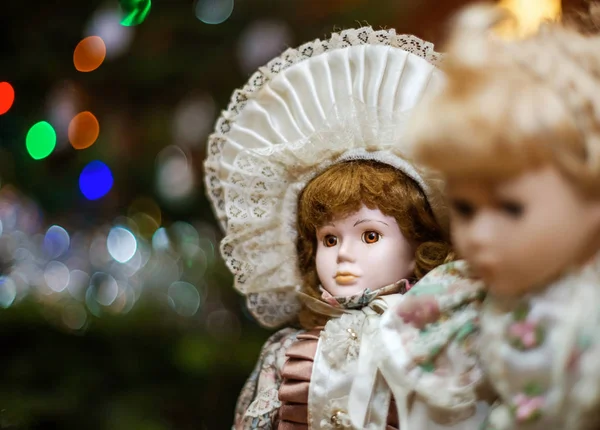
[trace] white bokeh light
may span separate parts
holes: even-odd
[[[15,284],[10,277],[0,276],[0,307],[5,308],[9,308],[12,304],[16,297],[17,291]]]
[[[131,259],[135,255],[137,248],[137,242],[135,237],[129,230],[122,227],[113,227],[110,231],[107,238],[107,250],[113,259],[120,263],[125,263]]]
[[[119,292],[118,284],[112,276],[101,272],[97,272],[90,278],[90,289],[88,290],[95,301],[103,306],[110,306],[116,298]]]
[[[57,225],[52,225],[47,231],[44,237],[44,248],[46,253],[49,258],[56,258],[60,256],[66,252],[69,248],[70,244],[70,237],[65,229]]]
[[[157,157],[157,189],[162,198],[168,201],[177,201],[188,197],[194,189],[194,172],[188,157],[182,149],[176,146],[169,146],[161,151]]]
[[[220,24],[226,21],[232,14],[234,7],[234,0],[196,0],[194,8],[196,17],[201,21],[207,24]]]
[[[193,316],[197,311],[200,305],[200,296],[198,290],[192,284],[181,281],[172,283],[168,290],[168,301],[171,307],[180,315],[187,317]]]
[[[68,286],[70,279],[70,271],[66,265],[58,261],[50,261],[47,265],[44,271],[44,278],[48,287],[56,292],[62,292]]]
[[[111,59],[115,58],[125,53],[132,43],[135,32],[134,27],[121,25],[120,22],[122,18],[121,13],[115,2],[115,6],[100,8],[93,14],[84,32],[84,36],[99,36],[104,41],[106,48],[106,58]]]

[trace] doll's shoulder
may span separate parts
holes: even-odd
[[[412,289],[406,294],[417,297],[422,296],[430,296],[437,304],[440,312],[444,313],[477,302],[481,302],[485,296],[485,286],[482,281],[472,278],[467,263],[463,260],[459,260],[439,266],[431,271],[414,285]]]
[[[449,288],[458,283],[469,279],[469,269],[467,263],[463,260],[457,260],[439,266],[429,272],[413,286],[407,294],[419,296],[420,295],[435,295],[447,292]]]
[[[306,332],[303,330],[291,327],[287,327],[276,332],[269,337],[263,345],[260,355],[259,361],[267,363],[272,363],[275,361],[280,361],[285,358],[286,352],[295,341],[300,334]]]

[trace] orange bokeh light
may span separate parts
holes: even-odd
[[[13,87],[7,82],[0,82],[0,115],[6,113],[12,106],[14,101],[15,95]]]
[[[99,123],[95,116],[89,111],[78,113],[71,121],[68,128],[68,137],[71,144],[75,149],[84,149],[90,147],[97,139],[99,135]]]
[[[98,68],[103,62],[106,56],[106,47],[104,41],[99,36],[89,36],[79,42],[74,51],[73,60],[76,69],[81,72],[90,72]]]

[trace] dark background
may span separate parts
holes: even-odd
[[[202,187],[202,168],[206,138],[220,110],[226,108],[231,91],[242,86],[255,68],[289,47],[327,36],[333,31],[365,25],[392,28],[437,42],[443,38],[445,21],[468,0],[236,0],[232,15],[220,25],[203,24],[195,15],[195,2],[180,0],[155,0],[145,22],[132,29],[132,42],[120,56],[106,60],[96,72],[80,73],[73,66],[73,52],[99,8],[118,9],[118,1],[49,0],[45,1],[4,1],[0,10],[0,81],[10,81],[17,94],[12,110],[0,117],[0,215],[16,204],[24,233],[34,238],[55,223],[73,233],[90,234],[107,229],[130,210],[132,203],[141,196],[153,200],[161,211],[160,225],[176,236],[173,225],[180,220],[190,224],[213,252],[203,253],[205,269],[196,285],[202,298],[199,310],[189,317],[173,311],[158,287],[151,287],[142,282],[140,298],[129,312],[93,312],[80,303],[75,305],[89,313],[82,328],[65,323],[66,308],[74,303],[63,294],[25,294],[0,311],[0,429],[227,429],[231,424],[236,397],[269,333],[259,328],[245,313],[242,298],[233,290],[231,278],[216,251],[220,235]],[[102,125],[99,139],[91,148],[78,152],[68,145],[64,125],[54,124],[59,138],[57,148],[46,160],[32,161],[24,147],[28,128],[41,119],[60,118],[60,109],[75,113],[90,109]],[[195,187],[178,201],[159,187],[160,152],[169,145],[181,146],[193,171]],[[77,178],[83,166],[92,159],[101,159],[112,168],[116,185],[106,197],[90,203],[77,190]],[[0,243],[0,270],[7,275],[15,263],[14,253]],[[175,132],[174,121],[194,123],[196,111],[199,122],[186,140]],[[562,1],[565,10],[583,7],[583,1]],[[172,260],[195,265],[174,252]],[[197,110],[182,114],[191,103]]]

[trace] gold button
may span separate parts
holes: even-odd
[[[349,328],[347,329],[346,329],[350,336],[353,340],[356,340],[358,336],[357,335],[357,334],[353,329]]]
[[[334,426],[336,428],[343,428],[343,416],[345,412],[341,410],[338,410],[331,416],[330,421]]]

